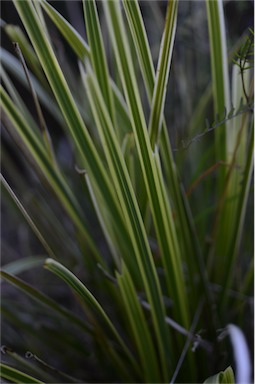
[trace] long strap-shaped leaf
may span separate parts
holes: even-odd
[[[119,236],[123,237],[127,233],[125,225],[121,216],[119,205],[109,179],[105,171],[103,162],[100,159],[95,147],[83,121],[69,89],[66,81],[60,68],[49,41],[45,35],[42,27],[31,2],[27,0],[21,2],[14,0],[14,3],[28,33],[43,68],[65,119],[82,158],[85,162],[86,170],[93,188],[99,193],[106,207],[108,207],[108,212],[114,220],[115,226],[118,230]]]
[[[92,53],[90,52],[90,48],[82,37],[63,16],[58,13],[46,0],[38,0],[38,3],[40,3],[68,43],[70,47],[81,61],[91,58]],[[120,127],[118,127],[120,134],[123,130],[126,133],[130,126],[128,114],[126,110],[126,106],[123,100],[122,95],[117,88],[115,83],[111,82],[112,93],[107,88],[108,86],[107,81],[103,75],[103,81],[106,86],[105,91],[108,95],[108,98],[110,109],[112,108],[111,93],[113,94],[115,109],[123,120],[124,124]],[[93,5],[87,4],[90,1],[85,1],[85,5],[89,7],[93,15],[95,16],[95,10]],[[92,28],[90,35],[93,40],[96,38],[93,35],[93,30],[94,26],[92,22],[91,28]],[[96,41],[100,36],[100,31],[97,35]],[[101,71],[101,67],[98,67],[99,72]],[[107,70],[105,67],[104,76]],[[93,51],[93,57],[94,55],[94,49]]]
[[[213,93],[214,109],[215,116],[221,117],[225,110],[230,111],[230,95],[229,86],[228,67],[226,43],[226,35],[224,19],[223,0],[218,0],[214,1],[208,0],[206,2],[206,3],[210,44],[210,51]],[[215,131],[215,152],[216,162],[221,161],[227,161],[227,128],[230,124],[223,124],[220,129]],[[219,270],[222,272],[223,268],[219,266],[217,262],[215,264],[215,254],[219,254],[221,262],[226,255],[221,253],[223,249],[220,243],[218,243],[219,247],[215,253],[215,246],[217,242],[216,238],[213,242],[208,259],[210,263],[217,265],[217,275]],[[217,192],[220,197],[224,189],[226,178],[226,167],[223,167],[218,170],[217,185]],[[211,269],[209,265],[209,274]],[[225,238],[221,242],[225,242]]]
[[[166,17],[165,27],[162,40],[161,45],[157,68],[157,72],[151,108],[150,118],[149,125],[149,130],[151,142],[152,149],[154,150],[157,144],[160,137],[160,131],[162,126],[163,118],[163,112],[165,103],[165,99],[172,55],[175,36],[177,22],[177,18],[178,0],[174,0],[169,2]]]
[[[45,260],[45,257],[39,256],[27,256],[29,257],[24,257],[20,259],[6,263],[3,267],[2,265],[2,270],[8,273],[13,274],[15,275],[28,270],[38,267],[42,265],[44,260]]]
[[[107,16],[108,26],[110,31],[116,57],[118,67],[131,117],[132,125],[139,157],[153,218],[165,269],[169,293],[175,300],[176,318],[187,327],[189,326],[184,280],[181,267],[181,257],[176,235],[172,216],[163,183],[163,179],[159,165],[152,150],[140,99],[134,72],[123,22],[119,2],[115,1],[113,2],[103,2]]]
[[[49,245],[47,241],[43,236],[33,220],[32,219],[14,192],[5,179],[1,173],[0,178],[0,180],[7,192],[14,202],[20,211],[39,240],[44,247],[48,254],[48,256],[54,257],[55,258],[56,257],[53,251]]]
[[[189,271],[188,275],[193,277],[196,273],[200,273],[201,279],[201,283],[203,287],[202,291],[207,295],[208,308],[211,308],[211,301],[206,278],[204,265],[200,248],[196,237],[193,220],[190,211],[189,205],[179,180],[166,126],[163,120],[159,148],[166,174],[166,182],[168,186],[176,215],[176,225],[180,227],[179,232],[181,236],[181,245],[187,266]],[[130,1],[128,0],[123,0],[123,4],[135,46],[145,84],[149,102],[152,103],[155,80],[155,72],[153,62],[142,16],[137,0]],[[197,305],[195,298],[199,290],[193,284],[192,277],[189,282],[192,289],[195,306]],[[172,59],[169,56],[169,61]]]
[[[8,95],[2,87],[0,87],[1,104],[8,117],[27,147],[35,161],[36,162],[63,204],[63,205],[77,226],[83,233],[88,243],[90,248],[98,258],[98,253],[91,237],[86,228],[84,218],[82,214],[81,208],[65,181],[57,170],[53,168],[46,150],[42,143],[36,135],[34,131],[28,126],[26,122],[17,109]]]
[[[153,345],[150,332],[148,328],[148,324],[146,322],[145,317],[138,299],[132,279],[126,267],[124,265],[122,275],[117,275],[118,285],[119,285],[123,301],[134,336],[142,363],[142,368],[144,372],[144,377],[146,378],[146,382],[161,382],[161,377],[160,373],[158,370],[156,351]]]
[[[110,79],[109,73],[107,65],[105,52],[103,46],[103,41],[102,34],[100,28],[99,20],[95,2],[83,0],[83,4],[85,19],[85,23],[91,54],[90,56],[91,58],[93,68],[98,80],[102,93],[110,114],[112,121],[114,121],[113,101],[112,92],[109,79]]]
[[[63,35],[67,41],[73,48],[78,57],[82,58],[89,57],[90,53],[90,49],[84,40],[80,35],[64,17],[56,10],[45,0],[39,0],[39,2],[52,20],[58,27],[60,31]]]
[[[159,336],[159,327],[162,333],[167,331],[164,318],[165,314],[162,301],[162,295],[159,282],[148,242],[147,237],[131,182],[129,176],[124,159],[121,152],[107,109],[95,79],[92,75],[88,75],[86,79],[88,95],[105,152],[112,178],[124,216],[127,228],[129,234],[134,248],[134,252],[144,285],[146,293],[152,309],[152,315],[156,332]],[[127,265],[130,265],[130,257],[125,260]],[[161,347],[162,340],[158,339],[159,347]],[[167,332],[164,336],[167,338]]]
[[[222,0],[213,1],[209,0],[206,1],[210,43],[212,78],[213,88],[214,106],[215,114],[219,114],[219,116],[224,113],[225,107],[229,112],[230,108],[230,92],[229,87],[228,64],[226,41],[226,35],[224,19],[223,4]],[[217,161],[221,160],[226,161],[226,126],[222,126],[220,130],[216,131],[215,137],[216,141],[216,149]],[[221,179],[220,183],[222,183]]]
[[[35,300],[41,305],[45,306],[51,310],[57,313],[70,321],[70,325],[72,323],[80,327],[83,331],[88,332],[92,331],[91,327],[73,313],[67,310],[56,302],[36,289],[19,278],[8,273],[3,270],[0,270],[0,277],[4,279],[17,288],[29,296],[34,300]]]
[[[239,251],[241,236],[243,230],[244,218],[247,207],[247,203],[250,187],[250,179],[253,168],[252,158],[254,149],[253,144],[254,126],[253,115],[247,113],[235,118],[232,123],[227,135],[228,156],[231,167],[229,171],[228,190],[229,202],[225,203],[224,211],[221,215],[217,229],[220,237],[224,238],[225,242],[220,242],[224,248],[223,254],[228,255],[225,260],[228,267],[224,269],[223,281],[225,282],[224,287],[225,292],[233,279],[234,271],[233,266]],[[240,103],[240,99],[245,97],[243,87],[249,89],[252,74],[252,70],[246,70],[243,74],[244,78],[242,80],[239,66],[233,65],[232,82],[233,86],[232,93],[232,100],[234,107]],[[239,197],[231,199],[234,195]]]
[[[45,263],[45,267],[66,282],[69,287],[74,291],[83,302],[91,307],[94,311],[98,313],[105,324],[110,330],[122,348],[126,355],[128,359],[132,364],[133,366],[137,368],[137,364],[132,356],[125,343],[119,334],[119,333],[110,319],[102,307],[96,299],[88,289],[84,285],[74,274],[61,264],[52,259],[47,259]]]
[[[4,70],[2,69],[4,68],[14,77],[18,79],[25,87],[28,87],[27,79],[26,79],[24,71],[19,60],[3,48],[0,48],[1,63],[3,68],[0,68],[1,77]],[[62,122],[62,117],[56,105],[52,102],[52,98],[40,84],[33,74],[29,71],[29,75],[39,99],[42,104],[46,107],[49,112],[57,121]],[[17,106],[16,102],[7,88],[9,93]]]
[[[6,25],[5,26],[5,30],[7,34],[12,42],[16,42],[18,43],[25,60],[26,61],[38,80],[40,80],[40,82],[44,87],[44,88],[48,89],[48,85],[37,57],[36,56],[27,38],[21,28],[18,26],[8,24]]]
[[[91,52],[92,64],[98,81],[92,76],[87,76],[88,92],[90,101],[102,142],[102,146],[106,153],[113,181],[125,219],[127,229],[134,247],[135,254],[148,298],[152,308],[153,316],[156,328],[161,324],[160,328],[164,326],[164,310],[163,310],[160,287],[153,261],[143,223],[141,217],[139,209],[119,145],[113,129],[114,125],[114,121],[111,98],[111,91],[108,79],[109,77],[101,33],[95,3],[94,1],[85,1],[84,6],[86,25]],[[130,256],[125,262],[129,265]],[[97,81],[101,89],[97,85]],[[111,123],[110,118],[111,118],[113,125]]]
[[[224,314],[224,306],[226,302],[227,298],[227,293],[232,281],[234,276],[233,269],[234,262],[240,248],[241,241],[241,237],[243,232],[245,215],[246,214],[248,198],[251,191],[251,181],[252,175],[254,168],[254,122],[252,119],[251,126],[251,134],[249,137],[249,144],[247,150],[247,157],[244,171],[242,180],[242,184],[238,202],[235,214],[234,228],[232,230],[224,271],[225,272],[223,277],[224,281],[223,292],[221,296],[220,307],[221,310]]]
[[[23,384],[27,383],[36,384],[43,384],[43,382],[38,380],[35,378],[18,370],[3,363],[0,363],[0,376],[5,379],[9,380],[12,383]]]
[[[31,375],[35,375],[39,379],[37,380],[42,380],[48,382],[54,382],[56,379],[51,375],[45,372],[45,369],[40,368],[39,366],[34,364],[34,363],[29,361],[26,357],[23,357],[16,352],[9,348],[5,346],[1,348],[3,352],[8,355],[13,364],[17,364],[19,368],[19,370],[23,370],[23,369],[28,372],[30,372]]]
[[[209,259],[209,266],[212,279],[226,287],[226,277],[231,275],[231,265],[237,253],[237,249],[233,249],[233,245],[239,237],[241,226],[240,214],[245,209],[247,196],[243,201],[243,188],[249,188],[242,183],[242,187],[239,185],[242,178],[240,170],[235,169],[236,166],[244,168],[246,160],[246,152],[239,148],[242,141],[242,146],[247,139],[247,135],[249,130],[249,118],[246,114],[239,119],[235,119],[234,123],[228,122],[215,132],[216,146],[216,161],[223,160],[227,162],[230,167],[224,167],[219,174],[219,189],[220,195],[216,217],[214,225],[213,242],[210,250]],[[209,30],[211,56],[212,78],[215,113],[223,114],[225,108],[230,111],[230,98],[228,68],[226,40],[226,34],[224,20],[224,12],[222,0],[213,1],[207,0],[207,11]],[[243,92],[239,92],[239,96],[237,100],[233,97],[233,102],[238,104]],[[239,82],[236,77],[233,81],[233,87]],[[235,174],[238,174],[239,181],[235,179]],[[236,196],[234,201],[229,200]],[[243,206],[240,212],[238,207]],[[239,125],[234,124],[239,120]],[[217,270],[212,266],[217,266]],[[250,147],[248,153],[250,156]]]
[[[129,25],[130,30],[136,49],[138,59],[141,67],[141,71],[143,76],[148,97],[151,103],[152,98],[155,80],[155,72],[149,44],[145,28],[143,21],[141,12],[137,0],[132,1],[126,0],[122,0],[123,5],[127,18]]]
[[[37,131],[37,125],[34,120],[30,112],[16,89],[16,88],[12,81],[3,67],[1,67],[0,70],[0,75],[3,83],[7,92],[10,96],[14,103],[25,118],[29,125],[36,131]],[[2,58],[2,51],[4,54],[4,50],[0,50],[1,60]]]

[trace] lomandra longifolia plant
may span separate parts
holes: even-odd
[[[253,31],[251,24],[229,37],[226,31],[226,7],[221,0],[200,2],[115,0],[111,1],[49,2],[45,0],[14,0],[3,5],[1,61],[2,181],[3,211],[2,242],[2,350],[1,378],[14,383],[119,382],[163,383],[186,382],[252,382],[252,370],[250,353],[252,336],[253,229],[251,188],[253,168]],[[250,3],[237,1],[234,8],[241,14],[251,7]]]

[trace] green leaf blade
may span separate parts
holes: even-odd
[[[58,28],[67,41],[74,50],[78,57],[82,60],[85,58],[90,56],[90,49],[87,44],[77,31],[73,28],[71,24],[61,15],[45,0],[39,0],[40,4],[54,23]]]
[[[109,79],[110,79],[109,72],[107,66],[106,56],[103,45],[103,39],[102,34],[100,28],[100,24],[95,1],[89,1],[83,0],[83,6],[85,18],[85,23],[88,36],[88,39],[91,51],[91,59],[93,66],[95,72],[107,106],[109,110],[111,118],[114,122],[113,99],[112,92]]]
[[[55,192],[59,197],[63,205],[82,233],[84,233],[92,251],[97,255],[97,251],[92,239],[87,230],[80,206],[64,179],[58,170],[53,167],[46,150],[41,140],[28,125],[26,120],[22,116],[5,91],[2,86],[0,88],[1,104],[8,117],[24,142],[31,154]]]
[[[3,270],[0,270],[0,277],[5,280],[12,285],[22,291],[40,304],[43,305],[66,318],[70,321],[78,326],[87,332],[91,332],[91,328],[86,323],[66,309],[61,306],[56,302],[41,292],[25,282],[19,278]]]
[[[150,116],[149,126],[150,138],[153,151],[157,144],[160,137],[160,130],[162,126],[163,118],[163,113],[170,67],[172,58],[173,48],[176,30],[177,18],[178,1],[170,1],[168,5],[165,27],[163,36],[161,44],[161,48],[159,57],[158,61],[157,72],[155,83]]]
[[[181,269],[181,257],[172,216],[163,180],[162,171],[158,160],[152,150],[144,116],[134,71],[133,65],[130,59],[129,49],[120,9],[118,2],[104,2],[108,24],[122,83],[131,117],[132,126],[134,134],[141,167],[155,227],[156,232],[167,276],[166,281],[168,282],[169,294],[175,297],[178,310],[176,308],[176,315],[179,321],[187,327],[189,327],[189,323],[183,273]],[[166,337],[167,333],[163,318],[159,328],[159,318],[154,318],[159,344],[159,348],[162,359],[169,347]],[[165,365],[164,370],[165,377],[168,377],[167,369]]]
[[[28,383],[35,384],[43,384],[43,382],[38,380],[35,378],[22,372],[3,363],[0,363],[0,376],[5,379],[9,380],[13,383],[22,384]]]
[[[63,280],[83,301],[99,314],[116,339],[119,343],[129,360],[136,368],[136,364],[130,352],[113,324],[108,316],[99,303],[89,290],[85,286],[74,274],[61,264],[56,261],[52,259],[47,259],[45,262],[45,268],[49,270]]]
[[[144,376],[147,382],[159,382],[161,379],[161,377],[157,360],[156,351],[152,341],[150,331],[147,325],[146,321],[136,294],[132,279],[124,265],[122,275],[117,276],[118,283],[123,298],[124,304],[127,308],[127,312],[137,345],[140,355],[144,372]]]
[[[214,1],[206,0],[209,34],[210,39],[211,57],[212,79],[213,86],[214,106],[215,114],[223,114],[225,109],[230,110],[231,103],[230,102],[230,97],[227,54],[226,41],[226,34],[224,20],[223,6],[222,1]],[[223,126],[220,131],[216,131],[216,152],[218,157],[222,160],[226,160],[226,127]]]

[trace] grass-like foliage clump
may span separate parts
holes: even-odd
[[[253,379],[250,352],[252,346],[253,224],[251,187],[253,167],[253,31],[250,27],[227,40],[222,0],[201,2],[139,2],[135,0],[109,1],[56,2],[56,6],[45,0],[14,0],[4,4],[14,20],[2,20],[3,45],[1,49],[2,191],[3,210],[2,231],[2,352],[1,375],[4,380],[17,383],[116,382],[164,383],[185,382],[248,382]],[[245,7],[244,2],[235,2],[241,13]]]

